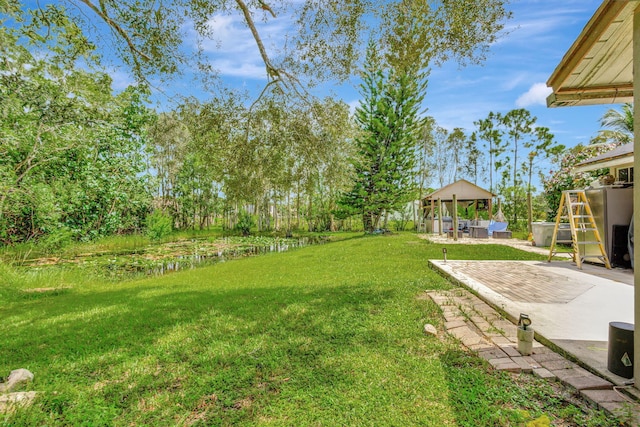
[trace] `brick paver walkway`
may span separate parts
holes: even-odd
[[[450,291],[431,291],[426,294],[441,308],[445,321],[445,328],[448,333],[461,341],[463,345],[485,359],[494,369],[516,373],[526,372],[550,380],[556,380],[578,391],[582,397],[593,405],[616,415],[628,418],[625,425],[636,426],[640,425],[640,405],[631,398],[615,390],[612,383],[586,370],[536,341],[534,343],[533,354],[524,357],[517,351],[517,327],[509,321],[502,318],[500,314],[489,305],[465,289],[458,288]]]

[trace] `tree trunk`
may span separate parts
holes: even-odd
[[[230,227],[232,229],[234,228],[237,223],[238,217],[238,213],[239,207],[237,202],[236,201],[234,208],[232,218],[232,223]]]
[[[289,236],[291,233],[291,202],[290,191],[287,191],[287,201],[286,205],[287,213],[287,235]]]
[[[513,223],[514,223],[513,227],[517,227],[517,195],[516,191],[517,175],[517,170],[518,148],[518,139],[519,138],[515,137],[514,142],[514,159],[513,166],[514,164],[513,175],[513,188],[512,192],[513,196],[512,200],[513,206]]]
[[[527,194],[528,215],[528,233],[531,234],[532,232],[532,224],[533,220],[532,215],[532,197],[530,189]]]
[[[533,167],[533,159],[534,158],[530,157],[529,162],[529,176],[527,188],[527,196],[528,218],[528,232],[530,236],[532,232],[532,224],[533,220],[532,205],[531,184]]]
[[[274,230],[278,232],[280,228],[279,221],[280,220],[278,212],[278,203],[275,190],[273,192],[273,216]]]
[[[264,200],[263,211],[264,221],[264,225],[263,230],[271,230],[271,217],[272,219],[271,210],[270,212],[271,208],[270,202],[269,193],[268,190],[265,194]]]
[[[301,213],[300,215],[301,203],[300,184],[300,180],[298,180],[297,183],[296,205],[296,228],[299,229],[301,228],[300,219],[301,221]]]
[[[312,215],[313,203],[312,196],[310,193],[308,196],[308,208],[307,217],[308,227],[308,231],[312,232],[313,230],[313,226]]]
[[[260,205],[260,200],[258,199],[256,199],[255,204],[255,208],[257,220],[257,224],[258,232],[261,232],[262,230],[262,219]]]
[[[365,232],[372,232],[373,230],[373,214],[370,212],[364,212],[363,215],[363,227]]]

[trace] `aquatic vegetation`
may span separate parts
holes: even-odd
[[[264,236],[231,236],[223,237],[186,238],[167,242],[150,242],[135,249],[126,249],[114,248],[113,250],[78,253],[74,251],[68,256],[63,253],[58,256],[36,257],[13,263],[18,270],[26,268],[36,271],[59,269],[79,269],[104,278],[113,279],[125,278],[137,275],[158,275],[179,270],[190,269],[240,257],[256,255],[272,252],[282,252],[295,248],[324,242],[326,238],[318,237],[284,238]]]

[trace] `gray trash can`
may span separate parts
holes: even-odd
[[[634,325],[629,323],[621,322],[609,322],[608,356],[607,369],[613,373],[624,378],[633,378],[634,343]]]

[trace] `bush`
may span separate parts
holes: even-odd
[[[146,217],[146,232],[150,239],[155,240],[159,240],[171,233],[173,229],[173,220],[171,216],[165,213],[160,210],[156,210]]]
[[[61,227],[54,230],[49,233],[50,234],[45,235],[39,243],[38,248],[44,253],[49,254],[61,251],[61,250],[71,242],[73,238],[73,234],[72,231],[65,227]]]
[[[235,226],[234,229],[239,232],[244,236],[247,236],[251,234],[251,228],[253,227],[254,223],[253,219],[251,215],[243,211],[241,211],[238,216],[238,221]]]

